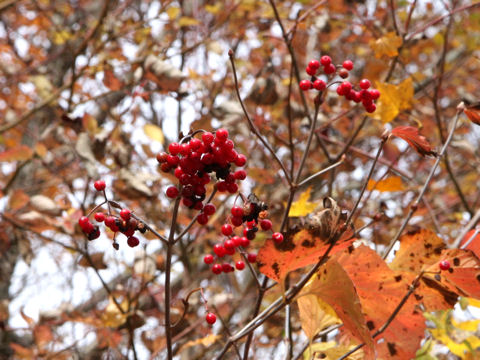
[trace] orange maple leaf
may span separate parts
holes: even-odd
[[[391,131],[391,135],[398,137],[404,140],[422,156],[430,155],[435,157],[438,155],[431,147],[429,143],[424,136],[420,135],[418,129],[414,127],[410,126],[400,126],[395,128]]]

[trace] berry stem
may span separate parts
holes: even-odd
[[[234,77],[235,87],[236,94],[249,125],[250,129],[257,137],[267,149],[279,164],[283,171],[286,179],[289,184],[291,184],[291,179],[286,168],[283,163],[278,157],[274,150],[272,149],[270,145],[262,136],[258,130],[255,126],[248,113],[246,109],[240,94],[239,89],[238,81],[234,59],[234,55],[232,49],[229,52],[229,57],[232,67]]]
[[[89,217],[97,210],[106,203],[107,203],[107,200],[106,200],[101,203],[95,206],[86,216]]]
[[[298,185],[298,187],[300,187],[306,184],[310,181],[319,176],[337,167],[343,163],[344,162],[344,158],[341,158],[339,161],[323,169],[312,175],[301,181]]]

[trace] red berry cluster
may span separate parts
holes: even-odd
[[[206,224],[209,216],[216,212],[213,204],[203,204],[206,194],[206,186],[211,180],[209,173],[214,173],[218,181],[216,185],[219,192],[228,192],[234,195],[238,190],[237,180],[241,181],[246,178],[246,171],[242,169],[231,172],[232,164],[241,167],[245,165],[247,159],[245,155],[239,154],[234,148],[234,143],[229,137],[228,130],[220,128],[214,134],[210,132],[203,132],[200,139],[193,137],[187,143],[171,143],[168,148],[169,153],[163,152],[157,154],[157,159],[161,166],[161,171],[168,172],[174,169],[174,174],[179,181],[180,187],[172,186],[166,189],[166,194],[170,199],[182,195],[182,202],[186,207],[203,211],[196,219],[201,224]]]
[[[306,73],[311,76],[311,80],[301,80],[299,86],[303,91],[307,91],[311,89],[315,89],[319,91],[323,91],[333,83],[327,84],[323,79],[318,79],[316,76],[321,66],[323,66],[323,72],[326,76],[337,74],[343,79],[347,78],[354,65],[351,60],[345,60],[342,65],[335,66],[329,56],[322,56],[320,60],[311,60],[306,69]],[[348,100],[353,101],[357,104],[361,102],[367,112],[372,113],[377,109],[374,101],[380,97],[380,92],[376,89],[370,89],[371,84],[368,79],[364,79],[359,82],[359,89],[355,90],[353,85],[348,81],[341,82],[336,91],[338,95],[343,96]]]
[[[222,225],[221,232],[224,237],[222,241],[213,246],[214,255],[210,254],[205,255],[204,259],[204,263],[212,266],[211,270],[215,274],[227,273],[232,272],[236,269],[242,271],[245,267],[245,263],[241,260],[235,262],[234,266],[228,262],[220,263],[220,259],[224,258],[226,255],[233,256],[238,249],[242,252],[249,247],[251,240],[254,240],[260,227],[264,231],[268,231],[272,229],[272,223],[268,218],[267,205],[263,203],[249,200],[243,207],[237,206],[232,207],[229,222]],[[256,263],[256,254],[249,252],[246,256],[248,262],[252,263]],[[283,234],[274,232],[272,238],[277,242],[283,241]],[[244,224],[242,236],[238,236],[234,234],[234,227],[239,227]],[[216,258],[218,262],[214,264]]]
[[[137,230],[144,234],[147,230],[144,224],[131,216],[132,214],[129,209],[122,209],[119,214],[119,216],[115,216],[110,213],[107,215],[102,212],[97,212],[94,214],[94,218],[97,223],[103,223],[115,233],[120,232],[127,237],[127,244],[131,247],[139,246],[139,239],[133,235]],[[92,225],[88,216],[82,216],[78,222],[82,230],[90,241],[96,239],[100,236],[100,230],[98,225]],[[99,180],[94,183],[94,186],[97,191],[104,191],[106,187],[105,181]],[[114,240],[113,247],[118,250],[119,246]]]

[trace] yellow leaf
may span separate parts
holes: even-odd
[[[355,345],[348,346],[344,345],[337,346],[337,343],[334,341],[315,343],[310,346],[304,354],[304,360],[319,359],[331,360],[335,360],[339,358],[346,353],[352,349]],[[359,360],[364,359],[364,354],[362,348],[346,358],[346,360]]]
[[[169,7],[166,12],[170,20],[172,20],[176,18],[179,14],[180,12],[180,8],[175,6],[171,6],[173,7]]]
[[[179,351],[180,352],[181,352],[193,346],[199,345],[203,345],[204,347],[208,347],[212,345],[219,339],[223,336],[220,335],[211,334],[207,336],[199,339],[189,341],[182,346]]]
[[[216,14],[220,11],[222,6],[221,2],[219,2],[214,5],[205,5],[205,10],[210,13],[215,15]]]
[[[134,39],[137,44],[138,44],[142,43],[151,32],[151,28],[149,27],[145,27],[140,29],[139,28],[136,32],[135,30]]]
[[[402,110],[410,109],[414,93],[413,83],[411,78],[404,79],[404,81],[397,85],[385,83],[376,83],[377,88],[381,94],[377,104],[377,110],[372,116],[376,119],[380,120],[384,123],[388,123],[395,119]]]
[[[98,131],[98,124],[96,118],[91,115],[87,113],[85,113],[82,119],[83,126],[90,135],[95,135]]]
[[[45,145],[41,143],[36,143],[35,146],[35,152],[40,158],[44,158],[48,151]]]
[[[31,148],[30,148],[26,145],[20,145],[0,153],[0,162],[19,161],[24,161],[28,160],[33,156],[33,152]]]
[[[65,43],[67,41],[72,38],[72,34],[65,30],[61,30],[61,31],[54,32],[52,38],[53,42],[57,45],[61,45]]]
[[[151,139],[160,142],[162,145],[164,142],[164,136],[163,132],[161,128],[153,124],[145,124],[143,129],[144,129],[145,134]]]
[[[383,56],[393,57],[398,55],[398,49],[402,44],[402,38],[394,33],[396,32],[391,32],[376,40],[370,41],[370,47],[374,50],[376,58],[380,58]]]
[[[308,294],[297,299],[297,302],[299,309],[301,324],[303,330],[309,339],[311,341],[318,332],[332,325],[341,323],[332,307],[316,296],[312,294]]]
[[[112,328],[118,327],[125,323],[127,319],[128,315],[127,311],[128,305],[126,299],[119,305],[123,311],[123,314],[115,303],[111,297],[109,303],[107,306],[101,316],[102,321],[105,326],[110,327],[114,327]]]
[[[401,178],[398,176],[392,176],[385,179],[381,180],[377,182],[371,179],[369,181],[367,186],[367,190],[369,191],[376,190],[380,192],[389,192],[400,191],[404,190],[404,187]]]
[[[199,24],[199,21],[196,19],[189,17],[182,16],[178,21],[179,26],[181,27],[190,26],[194,26]]]
[[[311,191],[311,187],[309,187],[306,191],[302,193],[297,201],[293,202],[289,212],[289,217],[298,217],[305,216],[311,213],[317,206],[317,204],[308,201],[310,197]]]

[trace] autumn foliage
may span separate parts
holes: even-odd
[[[478,184],[480,130],[480,4],[469,0],[433,1],[249,1],[8,0],[0,2],[0,252],[0,358],[11,359],[395,359],[480,359],[480,208]]]

